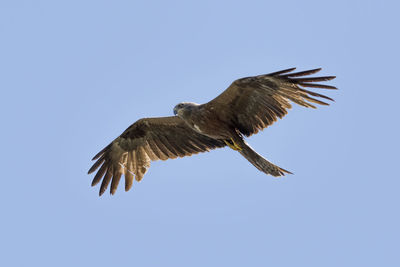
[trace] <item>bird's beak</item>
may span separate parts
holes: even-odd
[[[177,116],[178,111],[177,113],[177,108],[175,107],[173,111],[175,116],[176,114]]]

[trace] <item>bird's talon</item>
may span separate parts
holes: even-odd
[[[233,146],[234,146],[236,151],[240,151],[243,149],[236,143],[235,142],[231,137],[231,140],[233,144]]]
[[[241,151],[242,149],[239,145],[235,143],[233,139],[231,137],[230,142],[228,140],[224,140],[225,144],[226,144],[232,149],[236,151]]]

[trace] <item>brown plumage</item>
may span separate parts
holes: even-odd
[[[208,103],[200,105],[192,103],[181,103],[175,106],[174,113],[179,116],[140,119],[129,127],[117,138],[95,156],[92,160],[97,160],[90,169],[88,173],[92,173],[100,167],[92,182],[92,187],[102,181],[99,194],[103,194],[111,182],[111,194],[115,193],[122,175],[125,177],[125,190],[128,191],[132,186],[134,177],[139,182],[150,166],[151,161],[182,157],[223,147],[227,145],[240,153],[260,171],[275,176],[280,176],[290,172],[279,167],[269,162],[255,151],[244,141],[243,136],[250,136],[274,123],[277,119],[283,117],[291,107],[290,101],[305,107],[315,108],[314,104],[329,105],[319,99],[334,100],[326,96],[304,89],[304,87],[331,89],[337,89],[333,86],[318,84],[314,82],[328,81],[335,78],[334,76],[314,77],[307,77],[321,70],[319,69],[293,73],[294,68],[277,72],[264,75],[242,78],[235,81],[221,94]]]

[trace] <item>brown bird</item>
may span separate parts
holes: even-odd
[[[317,108],[312,103],[323,105],[329,105],[318,98],[334,101],[327,96],[304,89],[305,87],[333,89],[337,87],[313,83],[334,79],[336,76],[311,77],[307,76],[322,70],[320,68],[306,71],[293,73],[295,67],[273,73],[243,78],[236,80],[221,94],[206,104],[199,104],[183,102],[175,106],[174,112],[176,116],[140,119],[129,127],[118,137],[96,155],[92,160],[97,160],[89,170],[89,175],[100,167],[92,182],[93,187],[102,180],[99,195],[103,194],[111,182],[110,194],[115,193],[122,175],[125,175],[125,190],[128,191],[132,186],[134,177],[139,182],[150,166],[150,161],[173,159],[228,146],[242,155],[259,170],[273,176],[281,176],[291,172],[277,166],[268,161],[252,149],[244,140],[244,136],[248,137],[267,127],[287,114],[287,110],[291,108],[290,101],[305,107]]]

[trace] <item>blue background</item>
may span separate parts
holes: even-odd
[[[5,266],[321,266],[400,266],[399,245],[399,118],[399,5],[396,1],[97,1],[4,1],[0,1],[1,176],[0,265]],[[333,105],[313,110],[295,106],[284,119],[247,141],[260,153],[278,165],[296,173],[281,179],[265,176],[234,151],[223,149],[182,159],[154,162],[142,182],[134,184],[133,189],[126,194],[121,186],[115,195],[98,198],[98,187],[90,188],[91,178],[86,173],[95,154],[139,118],[170,115],[175,104],[182,101],[206,102],[212,99],[237,78],[271,72],[295,66],[302,70],[323,66],[322,75],[338,75],[331,84],[339,87],[340,91],[322,91],[337,101]]]

